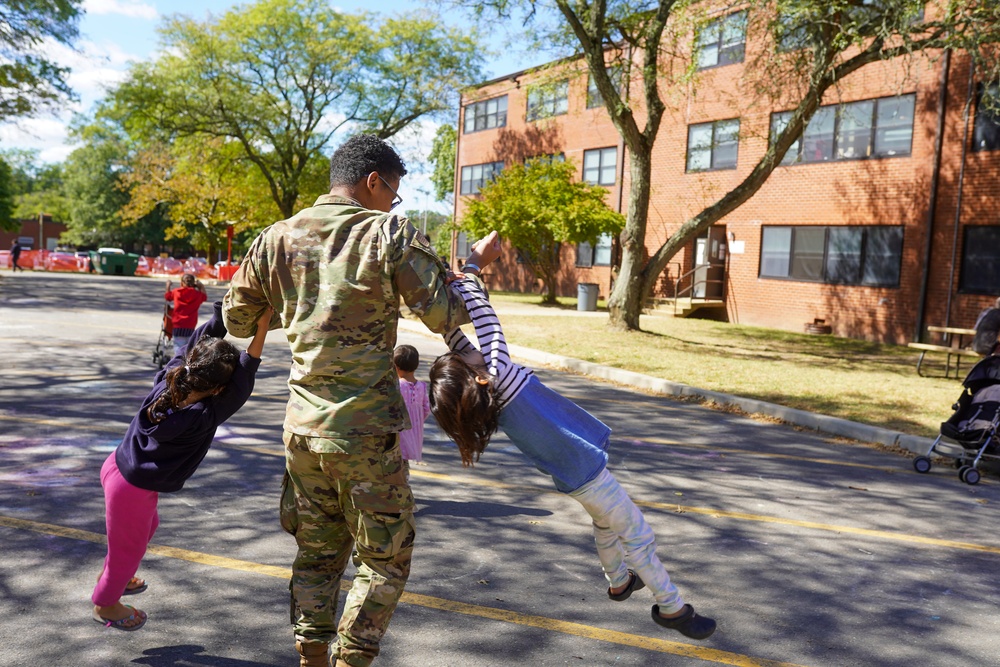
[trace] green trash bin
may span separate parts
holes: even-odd
[[[97,251],[92,251],[90,257],[94,270],[98,273],[110,275],[134,276],[139,263],[139,254],[125,253],[122,249],[102,248]]]

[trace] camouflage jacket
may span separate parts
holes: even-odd
[[[404,217],[361,208],[352,200],[325,194],[311,207],[262,231],[252,244],[223,299],[226,328],[235,337],[249,337],[255,329],[255,323],[269,304],[276,312],[270,328],[281,326],[285,331],[293,358],[288,382],[290,390],[284,428],[292,433],[329,440],[332,449],[338,449],[348,437],[396,432],[409,427],[409,420],[390,358],[396,343],[400,298],[433,331],[441,334],[470,321],[462,299],[445,285],[447,268],[431,249],[425,237]]]

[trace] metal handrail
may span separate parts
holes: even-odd
[[[703,284],[707,285],[713,283],[724,284],[724,280],[713,279],[692,280],[691,284],[683,290],[680,290],[680,283],[686,278],[705,266],[710,266],[710,264],[704,264],[696,266],[675,280],[674,288],[674,315],[677,316],[678,306],[678,301],[682,294],[689,291],[691,294],[690,298],[693,302],[696,298],[705,301],[709,300],[707,296],[699,297],[693,295],[693,291],[695,286]]]

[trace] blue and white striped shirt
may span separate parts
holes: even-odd
[[[512,361],[507,346],[499,320],[482,287],[473,279],[467,278],[452,283],[449,287],[462,296],[476,333],[476,337],[488,371],[493,378],[493,383],[501,409],[518,395],[534,372]],[[451,350],[458,354],[476,348],[460,329],[457,328],[445,335],[445,341]]]

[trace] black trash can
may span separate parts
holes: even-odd
[[[596,311],[599,292],[599,285],[592,283],[578,283],[578,311]]]

